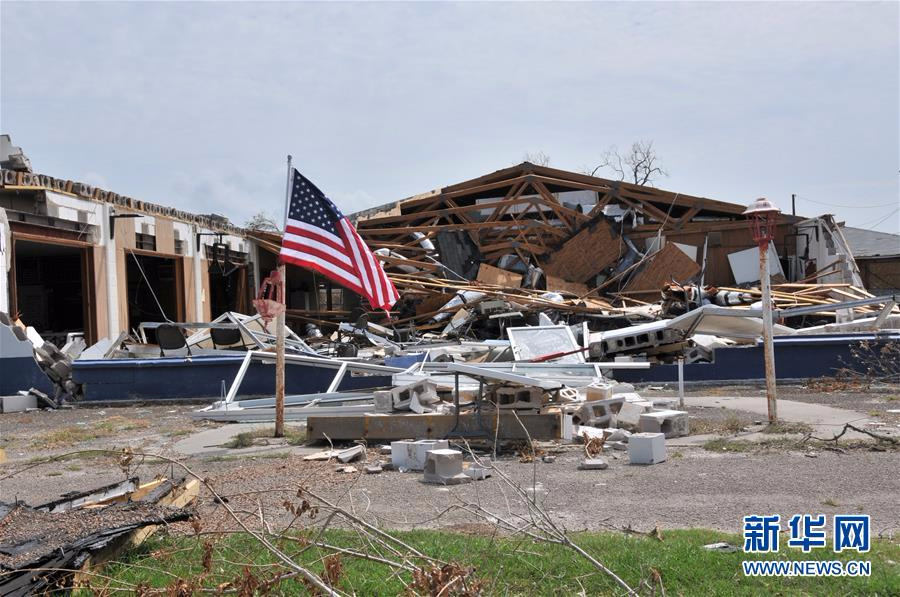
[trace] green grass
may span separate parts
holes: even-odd
[[[32,445],[47,448],[74,446],[78,444],[111,437],[125,431],[130,431],[147,428],[151,423],[145,419],[130,419],[117,414],[95,422],[90,425],[74,425],[56,429],[40,434],[32,441]]]
[[[836,554],[824,549],[808,554],[785,546],[779,554],[753,555],[707,551],[703,545],[724,540],[740,547],[740,537],[707,530],[663,531],[663,539],[615,533],[580,533],[572,536],[575,541],[634,586],[658,573],[668,595],[900,595],[900,546],[881,540],[875,541],[871,552],[864,554]],[[567,548],[519,538],[496,538],[435,531],[407,531],[394,534],[430,556],[475,568],[470,578],[485,582],[485,595],[612,595],[621,593],[607,578]],[[207,589],[242,577],[242,563],[260,578],[280,571],[273,558],[248,535],[236,534],[215,541],[209,573],[203,576],[203,543],[198,538],[152,538],[124,560],[107,566],[102,573],[115,579],[121,589],[133,589],[138,585],[161,588],[171,585],[176,578],[200,579]],[[744,578],[740,562],[745,559],[777,559],[866,560],[872,562],[872,575],[867,578]],[[403,593],[403,585],[387,566],[375,562],[343,556],[343,572],[336,584],[342,590],[360,595],[395,595]],[[278,545],[317,573],[322,573],[324,553],[313,547],[304,548],[295,541],[280,540]],[[331,530],[325,536],[331,544],[360,548],[359,539],[351,532]],[[300,583],[289,579],[273,589],[277,595],[307,594]]]
[[[213,456],[203,459],[203,462],[233,462],[262,459],[279,459],[291,457],[291,452],[281,451],[267,452],[255,452],[251,454],[231,455],[221,455]]]
[[[236,449],[247,448],[256,445],[258,440],[269,438],[274,440],[274,427],[267,427],[237,434],[230,440],[222,445],[227,448]],[[289,445],[302,445],[306,440],[306,434],[305,429],[299,429],[295,427],[285,426],[284,431],[284,437]]]
[[[803,434],[812,433],[814,430],[812,426],[801,422],[794,422],[779,421],[766,425],[762,430],[763,433],[774,434]]]
[[[709,451],[720,452],[740,453],[764,451],[772,449],[782,449],[796,446],[796,441],[790,441],[779,438],[766,439],[762,441],[757,442],[746,440],[723,438],[715,438],[704,443],[703,448]]]

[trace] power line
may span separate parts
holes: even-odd
[[[845,205],[835,204],[813,200],[803,196],[797,195],[797,198],[813,203],[834,207],[849,208],[881,208],[885,207],[896,206],[897,204],[896,202],[892,203],[871,206],[861,205]]]
[[[867,227],[874,228],[881,224],[881,223],[885,221],[893,215],[900,212],[900,206],[891,212],[886,215],[873,224],[869,223],[865,223],[859,226],[863,227]]]

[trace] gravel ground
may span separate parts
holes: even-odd
[[[7,459],[11,461],[27,460],[61,454],[77,450],[100,449],[117,449],[126,445],[154,452],[169,447],[176,441],[194,432],[222,425],[206,421],[195,421],[187,415],[199,406],[179,404],[103,408],[89,407],[4,414],[0,415],[0,447],[6,450]]]
[[[786,516],[804,512],[862,512],[870,514],[879,530],[896,532],[900,526],[900,459],[897,452],[851,450],[846,453],[785,451],[758,453],[715,453],[699,448],[671,448],[668,462],[652,466],[629,465],[625,453],[608,452],[609,469],[602,471],[579,471],[580,449],[568,447],[551,463],[524,464],[513,458],[501,458],[495,465],[523,488],[536,485],[538,498],[552,516],[570,529],[599,529],[629,525],[637,529],[705,527],[738,532],[743,514],[778,512]],[[301,456],[280,453],[263,457],[187,462],[197,474],[208,480],[229,505],[257,526],[260,508],[271,521],[284,523],[288,517],[283,501],[298,502],[296,491],[300,485],[359,513],[372,521],[391,528],[443,527],[478,521],[460,511],[441,514],[447,507],[475,501],[500,516],[523,511],[522,502],[499,477],[455,487],[442,487],[421,483],[421,474],[387,471],[377,475],[336,473],[334,464],[303,461]],[[56,496],[62,490],[85,489],[121,479],[123,474],[109,461],[101,467],[87,463],[82,471],[65,471],[62,477],[47,478],[45,469],[58,469],[59,463],[37,467],[3,483],[4,496],[10,491],[33,503]],[[205,530],[234,526],[221,506],[206,496],[201,506]],[[149,464],[136,471],[144,478],[173,472],[168,464]]]
[[[895,533],[900,527],[900,452],[852,449],[842,453],[789,447],[744,453],[716,453],[697,447],[669,447],[669,461],[648,467],[630,465],[624,452],[608,452],[609,470],[577,471],[582,454],[579,447],[561,448],[554,462],[520,463],[516,457],[501,458],[495,465],[523,488],[536,485],[538,502],[558,521],[573,530],[631,526],[637,529],[706,527],[738,533],[743,515],[755,513],[869,513],[878,532]],[[286,449],[254,456],[193,457],[185,462],[197,474],[210,482],[232,507],[258,527],[260,510],[274,523],[288,520],[284,500],[298,502],[297,487],[304,486],[385,527],[467,527],[478,520],[461,510],[445,511],[451,506],[477,502],[500,517],[523,511],[521,499],[498,477],[452,488],[422,484],[420,474],[387,471],[377,475],[335,472],[335,464],[303,461],[296,448]],[[30,504],[50,500],[68,491],[88,489],[124,478],[114,457],[93,455],[42,464],[23,471],[31,459],[78,449],[134,446],[164,454],[187,433],[204,428],[187,417],[190,406],[150,406],[44,412],[0,416],[0,437],[10,462],[0,465],[0,478],[19,472],[0,481],[0,500],[22,499]],[[714,430],[728,435],[730,427],[752,423],[754,415],[716,408],[692,409],[692,424],[704,433]],[[205,530],[231,523],[221,507],[205,494],[199,506]],[[128,472],[144,479],[179,474],[170,463],[147,462]],[[827,395],[821,402],[858,409],[868,401],[884,400],[892,394],[849,394],[839,403]],[[757,391],[751,388],[716,389],[715,395],[733,395]],[[804,391],[790,391],[781,395],[799,401]],[[83,434],[71,432],[72,428],[89,430]]]
[[[778,398],[824,405],[856,411],[874,418],[888,425],[900,425],[900,413],[890,413],[889,410],[900,410],[900,386],[894,385],[875,386],[867,390],[859,389],[838,389],[830,390],[831,386],[818,387],[823,384],[813,384],[812,386],[790,385],[779,385],[777,390]],[[687,396],[765,396],[765,386],[743,386],[689,387],[684,391]],[[664,388],[660,390],[651,390],[646,386],[636,389],[648,398],[677,396],[677,388],[670,385],[654,386]],[[754,419],[759,419],[758,415],[751,415]]]

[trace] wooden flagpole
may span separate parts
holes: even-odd
[[[282,306],[276,318],[276,363],[275,398],[276,406],[275,430],[274,437],[284,437],[284,409],[285,387],[285,332],[286,318],[285,314],[286,304],[286,267],[279,257],[278,265],[279,281],[278,296]],[[283,222],[283,230],[286,234],[286,226],[291,193],[292,169],[292,155],[287,155],[286,193]]]

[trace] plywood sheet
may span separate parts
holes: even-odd
[[[203,313],[200,314],[202,317],[201,321],[210,321],[211,317],[211,302],[209,299],[209,262],[205,259],[201,259],[201,270],[202,292],[201,296]]]
[[[495,267],[484,263],[480,264],[477,276],[477,281],[484,283],[508,287],[521,287],[522,275]]]
[[[543,267],[545,274],[555,276],[566,281],[584,283],[617,260],[620,256],[621,239],[614,236],[611,226],[604,220],[599,220],[580,231],[568,240],[557,250],[552,252],[544,262]]]
[[[559,277],[551,275],[546,275],[546,287],[548,291],[569,292],[581,297],[587,294],[589,289],[587,285],[585,284],[567,281]]]
[[[135,231],[135,218],[117,218],[114,220],[115,234],[115,241],[118,248],[136,248]]]
[[[173,221],[167,218],[155,217],[155,224],[156,251],[161,253],[170,254],[175,254],[174,229]]]
[[[91,250],[93,262],[93,270],[94,304],[97,333],[97,338],[103,338],[113,335],[108,328],[109,323],[108,316],[107,278],[106,271],[106,252],[104,247],[99,247],[95,246]]]
[[[673,280],[680,282],[685,282],[700,272],[700,266],[673,243],[667,243],[660,252],[653,257],[650,262],[641,268],[624,290],[625,292],[646,291],[661,291],[662,287]]]
[[[185,300],[185,321],[200,321],[200,315],[196,313],[196,300],[194,282],[194,278],[193,257],[182,257],[182,268],[183,284]]]
[[[130,257],[123,249],[116,249],[116,275],[118,284],[117,291],[119,318],[118,318],[120,330],[109,330],[111,336],[116,336],[122,331],[129,331],[128,287],[126,258]],[[117,242],[119,237],[117,233]]]

